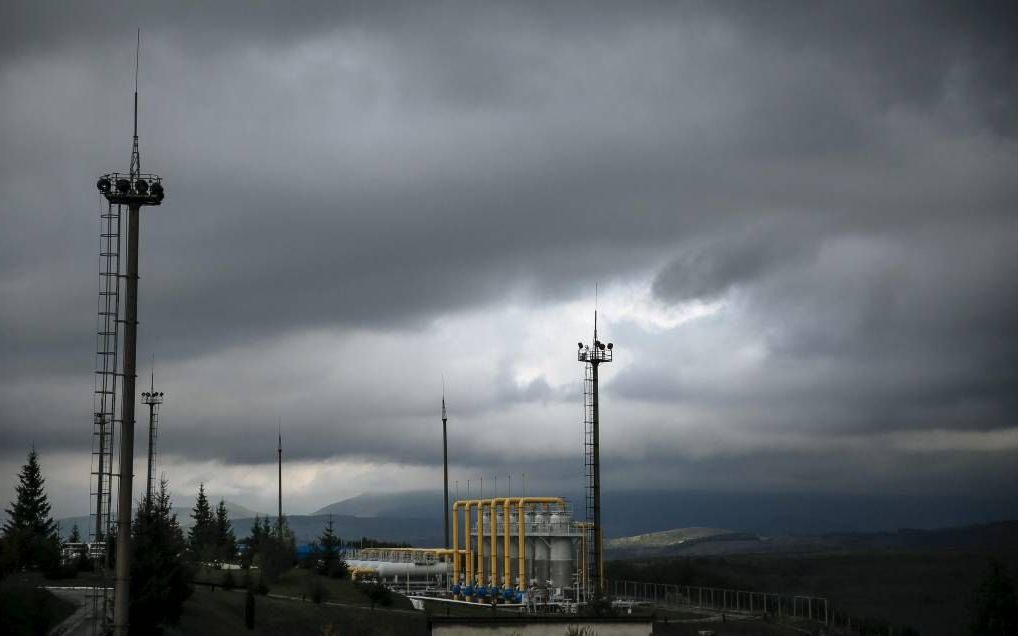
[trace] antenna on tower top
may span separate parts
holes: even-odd
[[[140,172],[140,156],[138,138],[138,82],[140,63],[140,27],[137,31],[135,85],[134,98],[133,121],[133,145],[130,165],[131,181],[133,182]]]

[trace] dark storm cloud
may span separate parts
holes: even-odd
[[[1010,369],[1018,343],[1013,265],[1017,251],[1015,161],[1014,13],[1006,5],[662,3],[639,4],[324,3],[4,4],[0,14],[0,79],[5,107],[0,115],[0,198],[6,227],[0,238],[0,374],[4,453],[18,455],[34,435],[55,447],[75,448],[82,438],[59,435],[83,408],[52,396],[91,374],[90,316],[94,315],[96,210],[91,189],[97,173],[125,167],[133,28],[142,26],[142,162],[167,178],[168,201],[143,219],[142,343],[171,367],[248,351],[283,357],[278,341],[312,331],[424,336],[443,317],[498,309],[511,296],[537,308],[655,272],[652,292],[665,305],[714,300],[726,306],[720,317],[654,335],[620,324],[638,357],[606,389],[617,398],[661,406],[658,418],[670,418],[673,404],[710,408],[718,420],[823,432],[934,428],[980,430],[1010,426],[1018,380]],[[257,385],[283,402],[307,435],[291,444],[294,459],[343,455],[426,462],[434,457],[415,431],[430,406],[373,394],[315,401],[291,399],[315,380],[292,371]],[[236,442],[265,406],[210,409],[226,369],[196,371],[209,390],[180,407],[181,430],[204,435],[198,448],[168,438],[167,452],[231,462],[259,461],[260,452]],[[510,409],[554,410],[576,393],[540,375],[522,383],[504,373],[470,408],[478,423]],[[751,371],[712,367],[732,343],[766,350],[767,363]],[[468,449],[478,461],[499,456],[482,438]],[[762,457],[758,473],[788,460]],[[42,414],[32,409],[40,395],[50,399]],[[670,351],[684,368],[654,354]],[[343,444],[319,443],[340,431]]]

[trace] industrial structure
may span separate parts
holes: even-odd
[[[596,311],[592,344],[579,343],[577,360],[585,363],[584,394],[585,520],[575,521],[571,505],[561,497],[510,496],[459,500],[448,506],[447,419],[444,391],[442,401],[446,547],[440,548],[376,548],[357,550],[346,559],[355,578],[373,578],[402,591],[467,603],[524,605],[537,609],[571,611],[605,593],[603,562],[603,534],[601,530],[598,367],[613,360],[613,344],[598,340]],[[452,511],[452,539],[450,548],[448,514]]]
[[[147,469],[146,497],[145,502],[147,506],[151,506],[153,493],[155,489],[155,467],[157,454],[156,450],[158,434],[158,421],[160,406],[163,402],[164,392],[155,392],[154,383],[154,367],[151,376],[150,392],[142,392],[142,402],[149,406],[148,464]]]
[[[601,521],[599,411],[599,387],[598,374],[600,364],[612,362],[614,343],[603,343],[597,337],[597,310],[594,314],[594,328],[592,344],[588,346],[579,341],[577,359],[585,364],[584,393],[585,500],[587,528],[589,533],[586,543],[585,562],[585,570],[589,576],[590,592],[595,595],[604,593],[603,536]]]
[[[127,635],[130,598],[131,524],[133,493],[136,360],[137,348],[137,310],[140,212],[142,207],[160,205],[164,197],[162,181],[158,175],[141,172],[138,131],[138,64],[140,52],[140,34],[139,30],[135,75],[133,143],[129,171],[104,174],[97,182],[98,191],[106,202],[100,216],[100,282],[97,337],[97,357],[94,399],[93,468],[94,524],[90,524],[93,541],[102,545],[99,569],[105,574],[109,565],[109,550],[105,548],[115,530],[116,534],[116,569],[114,583],[113,632]],[[96,629],[102,633],[107,632],[109,602],[106,583],[101,578],[95,594]],[[111,507],[113,477],[118,477],[116,525],[114,530]],[[126,264],[121,262],[123,218],[125,210],[127,215]],[[118,424],[119,428],[119,464],[114,472],[113,459]],[[123,324],[123,349],[120,349],[120,324]],[[118,387],[120,412],[117,418]]]
[[[395,548],[358,550],[347,562],[355,576],[378,578],[396,587],[407,587],[417,591],[443,592],[451,599],[482,603],[513,603],[540,602],[546,604],[575,603],[586,598],[587,575],[583,557],[587,532],[586,523],[573,520],[572,509],[565,499],[558,497],[498,497],[489,499],[457,500],[452,507],[452,548]]]

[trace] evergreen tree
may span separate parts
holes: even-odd
[[[255,557],[258,553],[264,537],[260,516],[256,515],[249,536],[242,540],[244,546],[244,550],[241,559],[241,565],[246,568],[250,566]]]
[[[35,567],[50,570],[60,566],[60,542],[57,525],[52,518],[36,451],[33,447],[28,456],[28,461],[23,467],[19,475],[19,483],[16,487],[16,497],[10,508],[6,509],[9,518],[3,527],[6,550],[5,559],[12,568]]]
[[[296,561],[296,544],[295,537],[284,516],[276,522],[274,529],[270,526],[268,518],[264,518],[259,537],[257,550],[253,557],[253,562],[259,566],[266,580],[271,583],[276,581],[283,572],[293,566]]]
[[[217,553],[217,559],[229,562],[234,560],[236,552],[236,540],[225,504],[225,501],[221,499],[215,513],[215,530]]]
[[[172,508],[165,478],[160,484],[159,493],[153,493],[151,505],[139,507],[133,525],[130,624],[132,633],[156,633],[158,624],[175,624],[179,618],[183,603],[190,596],[192,589],[190,582],[192,574],[184,557],[187,543]]]
[[[1018,597],[1013,583],[1000,563],[994,560],[990,564],[989,569],[977,588],[973,608],[973,616],[970,633],[977,635],[1001,635],[1018,633]]]
[[[72,529],[68,539],[68,543],[80,543],[81,539],[80,532],[77,524],[75,523],[72,527]]]
[[[212,510],[205,493],[203,484],[201,484],[191,516],[194,522],[189,532],[189,543],[191,551],[197,560],[202,562],[214,559],[216,551],[216,525]]]
[[[335,534],[332,515],[330,514],[328,522],[317,542],[318,548],[318,559],[320,560],[319,573],[336,578],[344,578],[347,571],[346,563],[342,559],[340,550],[342,543],[340,538]]]

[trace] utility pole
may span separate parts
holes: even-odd
[[[282,458],[281,435],[281,418],[278,427],[278,444],[277,448],[278,468],[278,497],[277,520],[277,532],[281,540],[282,538],[282,480]]]
[[[444,522],[445,549],[450,547],[449,522],[449,495],[448,472],[447,424],[447,414],[444,390],[444,379],[443,382],[442,409],[441,409],[443,429],[443,461],[444,483],[444,512],[443,516]]]

